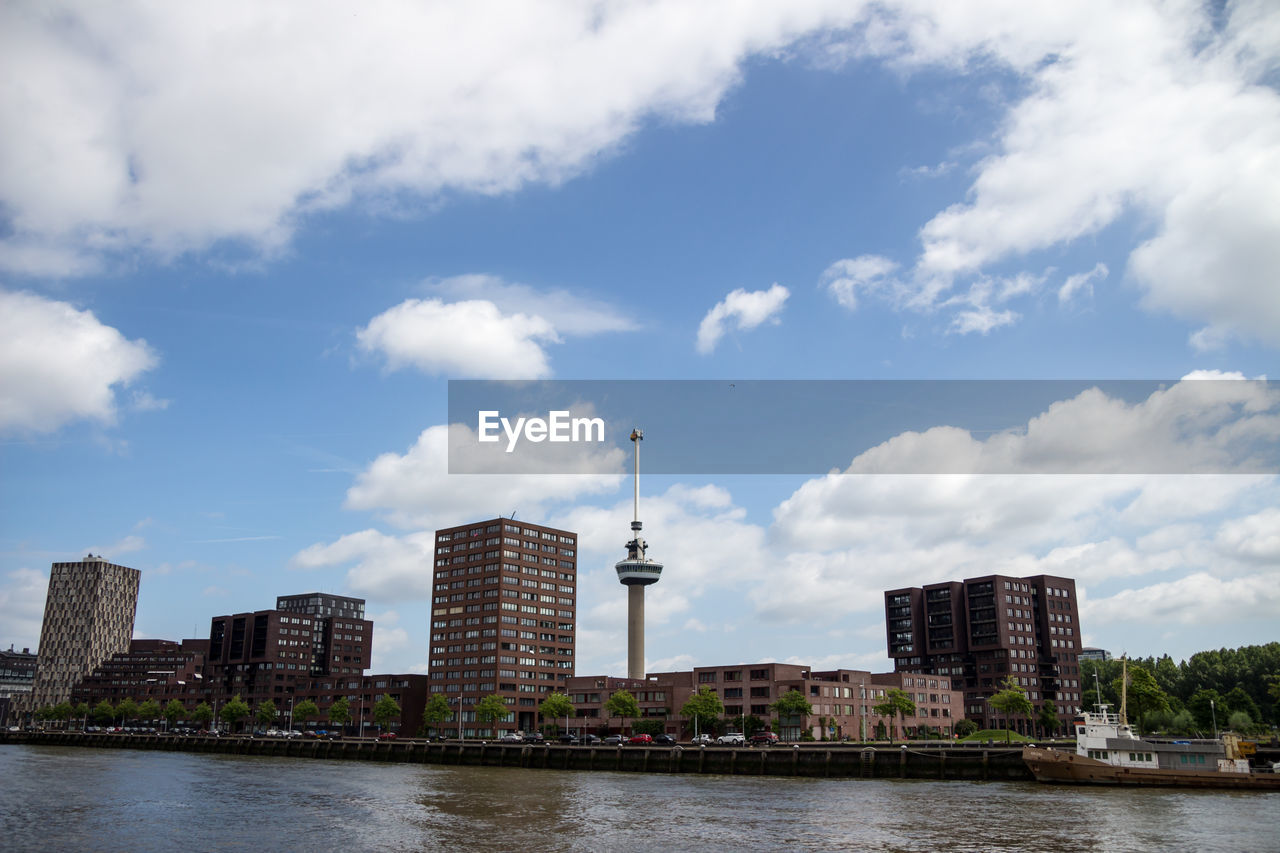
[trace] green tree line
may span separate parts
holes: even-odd
[[[1188,733],[1230,728],[1247,731],[1280,723],[1280,641],[1262,645],[1198,652],[1183,662],[1175,662],[1169,655],[1128,660],[1128,717],[1146,731],[1158,729]],[[1121,694],[1122,661],[1081,661],[1082,706],[1089,710],[1100,700],[1118,708]]]

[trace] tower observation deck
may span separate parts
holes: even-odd
[[[638,429],[633,429],[630,438],[635,447],[634,458],[634,503],[633,520],[631,524],[632,538],[627,544],[627,558],[614,564],[619,582],[628,587],[628,679],[645,679],[644,646],[644,588],[659,581],[664,564],[650,559],[646,556],[647,544],[641,536],[642,524],[638,518],[639,474],[639,449],[644,433]]]

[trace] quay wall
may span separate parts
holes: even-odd
[[[840,744],[783,745],[770,747],[678,747],[525,745],[464,741],[429,742],[421,740],[338,740],[102,734],[70,732],[0,732],[0,746],[9,743],[214,753],[252,756],[311,758],[471,766],[516,767],[555,770],[819,777],[858,779],[913,779],[991,781],[1029,781],[1034,780],[1021,758],[1021,747],[996,744],[978,746],[924,745],[862,747]]]

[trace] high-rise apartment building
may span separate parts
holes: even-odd
[[[498,730],[535,730],[539,705],[551,692],[562,692],[573,673],[576,630],[577,535],[571,532],[504,518],[497,518],[436,531],[429,672],[431,693],[444,693],[460,712],[463,736],[484,736]],[[512,713],[494,727],[477,720],[475,706],[483,697],[501,695]]]
[[[889,655],[897,672],[929,674],[950,677],[952,689],[964,692],[964,715],[985,727],[1004,720],[987,703],[1009,677],[1015,679],[1038,710],[1050,699],[1061,716],[1071,713],[1081,705],[1079,659],[1082,643],[1075,584],[1072,579],[1044,575],[1022,578],[993,575],[885,592],[886,625]],[[1008,722],[1024,732],[1035,722],[1017,719]]]
[[[352,676],[357,682],[369,665],[374,623],[364,619],[364,600],[318,593],[278,597],[276,609],[214,617],[211,623],[208,657],[204,675],[205,689],[210,699],[223,702],[237,694],[252,707],[269,699],[280,709],[295,694],[297,682],[316,676]]]
[[[52,563],[35,676],[28,707],[32,710],[70,700],[73,686],[111,656],[128,650],[132,635],[141,575],[138,570],[110,563],[102,557],[90,554],[83,561]]]

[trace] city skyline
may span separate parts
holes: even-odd
[[[214,29],[192,7],[78,4],[0,9],[5,137],[0,183],[0,645],[36,648],[51,564],[95,554],[142,571],[135,637],[203,637],[211,615],[266,608],[260,590],[306,589],[365,599],[375,632],[373,672],[427,672],[434,532],[480,518],[509,518],[578,533],[576,674],[626,672],[626,596],[613,569],[632,511],[624,435],[584,454],[585,475],[447,475],[450,379],[638,379],[759,380],[1164,379],[1142,400],[1088,392],[1042,401],[1012,422],[958,424],[936,412],[876,443],[834,443],[839,474],[646,474],[642,520],[667,571],[646,597],[646,669],[656,672],[770,659],[827,669],[888,670],[882,590],[988,575],[1075,577],[1084,645],[1183,658],[1199,650],[1271,642],[1280,608],[1280,489],[1275,474],[1011,474],[999,462],[1041,454],[1117,466],[1146,453],[1186,461],[1185,470],[1241,471],[1240,440],[1275,437],[1275,384],[1242,383],[1211,406],[1189,403],[1191,378],[1275,377],[1280,324],[1280,97],[1270,70],[1266,4],[1081,3],[1061,8],[809,2],[778,4],[487,7],[473,3],[444,19],[437,8],[409,3],[354,17],[335,9],[228,7]],[[882,474],[928,459],[960,460],[956,475]],[[641,422],[655,451],[674,439]]]

